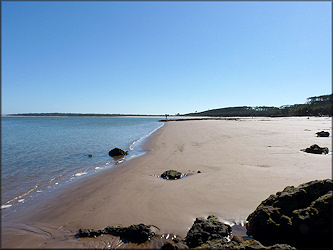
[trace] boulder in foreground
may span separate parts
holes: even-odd
[[[110,152],[109,150],[109,155],[112,157],[121,157],[127,155],[128,155],[128,151],[125,151],[119,148],[116,148],[112,149]]]
[[[197,218],[191,228],[188,232],[185,238],[185,244],[190,248],[194,248],[211,241],[218,240],[224,243],[228,242],[227,237],[231,235],[232,230],[230,226],[219,221],[217,217],[211,215],[206,218],[208,219],[201,218]]]
[[[307,153],[320,154],[325,153],[323,154],[328,154],[329,150],[327,147],[320,147],[316,144],[313,145],[308,148],[304,149],[301,150]]]
[[[176,242],[173,240],[169,241],[166,241],[162,246],[160,249],[163,250],[172,250],[185,249],[189,249],[188,246],[178,241]]]
[[[254,212],[249,215],[247,219],[247,234],[252,236],[255,239],[266,245],[271,245],[279,243],[283,243],[288,244],[297,248],[332,248],[332,242],[331,238],[332,234],[332,219],[333,197],[333,181],[329,179],[325,180],[319,180],[308,182],[297,187],[289,186],[282,191],[270,196],[259,205]]]
[[[161,178],[165,179],[176,180],[176,179],[180,179],[182,175],[182,173],[175,170],[169,170],[164,172],[163,172],[161,176]]]

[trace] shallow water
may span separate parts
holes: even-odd
[[[92,174],[138,156],[144,154],[143,143],[148,136],[164,124],[156,118],[90,117],[3,117],[1,126],[2,140],[1,157],[2,191],[1,210],[7,210],[24,203],[36,197],[40,196],[71,182],[83,176]],[[114,146],[130,152],[124,159],[115,160],[107,154]]]

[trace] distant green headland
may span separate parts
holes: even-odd
[[[286,105],[279,107],[259,106],[255,107],[245,106],[234,107],[230,107],[215,109],[199,112],[184,114],[176,114],[182,116],[201,116],[224,117],[276,117],[299,116],[332,116],[333,94],[328,95],[316,96],[307,98],[307,102],[303,104]],[[107,117],[132,116],[148,116],[152,117],[163,116],[165,115],[120,114],[115,114],[75,113],[22,113],[18,114],[10,114],[6,116],[72,116]]]
[[[328,95],[316,96],[307,98],[307,103],[303,104],[286,105],[279,107],[269,107],[265,106],[251,107],[247,106],[233,107],[229,107],[209,110],[205,111],[186,114],[186,116],[203,116],[226,117],[244,117],[255,116],[276,117],[299,116],[332,116],[333,94]]]

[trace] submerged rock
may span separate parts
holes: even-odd
[[[162,173],[161,178],[166,179],[174,180],[179,179],[181,178],[182,174],[182,173],[175,170],[167,170],[169,171],[164,171],[166,172]]]
[[[142,224],[137,224],[139,225],[131,225],[128,227],[115,226],[107,227],[101,230],[89,229],[80,229],[79,232],[79,237],[95,237],[99,236],[103,234],[109,234],[114,236],[118,236],[122,239],[131,242],[140,244],[141,243],[145,242],[155,235],[155,233],[151,231],[150,226]]]
[[[110,152],[109,150],[109,155],[112,157],[121,157],[127,155],[128,155],[128,151],[125,151],[119,148],[116,148],[112,149]]]
[[[322,147],[322,148],[320,147],[316,144],[313,145],[308,148],[304,149],[301,150],[308,153],[319,154],[323,154],[321,153],[328,154],[329,150],[327,147]]]
[[[217,240],[225,243],[228,242],[227,236],[230,236],[232,230],[230,226],[219,221],[217,217],[210,215],[207,219],[201,218],[197,218],[191,228],[188,232],[185,238],[185,242],[188,247],[193,248],[200,246],[210,241]]]
[[[332,242],[331,240],[332,232],[333,184],[331,179],[319,180],[308,182],[297,187],[289,186],[282,191],[270,196],[259,205],[254,212],[249,215],[247,219],[247,234],[266,245],[271,245],[279,243],[285,243],[298,248],[310,247],[311,248],[332,248]]]
[[[316,133],[317,137],[329,137],[329,132],[321,131]]]

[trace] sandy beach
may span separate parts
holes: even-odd
[[[109,246],[106,238],[101,237],[94,239],[78,239],[74,237],[80,228],[90,228],[101,229],[107,226],[119,224],[124,226],[141,223],[155,225],[160,229],[159,234],[171,233],[184,237],[196,218],[214,214],[221,220],[236,223],[244,223],[248,215],[268,196],[290,185],[297,186],[302,183],[315,180],[332,178],[332,155],[316,155],[299,151],[315,143],[332,151],[331,135],[327,138],[316,137],[315,133],[322,130],[332,132],[332,119],[328,117],[310,117],[260,118],[242,118],[235,120],[170,121],[150,137],[146,145],[147,154],[91,176],[80,179],[64,190],[59,191],[39,203],[26,208],[24,212],[2,221],[2,248],[43,248],[102,247]],[[164,171],[173,168],[189,176],[174,181],[158,178]]]

